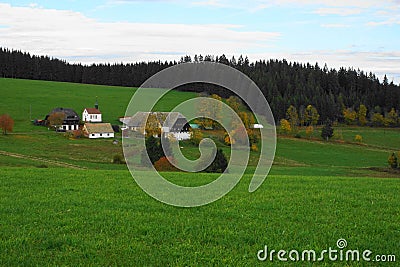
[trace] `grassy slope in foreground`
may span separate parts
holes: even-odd
[[[50,169],[9,168],[1,170],[0,189],[2,200],[0,222],[0,265],[86,265],[177,266],[192,265],[203,266],[207,265],[254,266],[258,264],[256,253],[266,245],[271,249],[301,250],[312,249],[317,251],[336,247],[336,241],[340,238],[346,238],[349,249],[370,250],[377,254],[394,254],[400,256],[399,244],[400,234],[398,222],[400,213],[399,184],[397,179],[346,178],[334,177],[270,176],[259,190],[251,194],[247,192],[250,176],[245,176],[236,188],[221,200],[206,206],[190,209],[171,207],[158,202],[145,194],[134,182],[127,171],[77,171],[57,168],[57,175]],[[184,182],[180,174],[169,174],[172,180]],[[207,175],[196,175],[196,179],[212,179]],[[344,262],[337,262],[336,266],[342,266]]]

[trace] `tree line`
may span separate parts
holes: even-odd
[[[285,60],[261,60],[251,63],[248,58],[242,56],[229,59],[224,55],[220,56],[200,55],[182,57],[179,61],[161,61],[141,62],[126,64],[94,64],[90,65],[72,64],[60,59],[33,55],[28,53],[4,48],[0,48],[0,77],[96,84],[138,87],[147,79],[156,73],[164,69],[180,63],[209,61],[225,64],[237,69],[250,77],[262,91],[269,103],[277,122],[286,117],[286,109],[292,105],[298,110],[305,110],[309,104],[318,110],[321,121],[329,120],[334,121],[345,122],[344,107],[354,111],[361,105],[365,105],[366,109],[384,117],[393,110],[398,113],[400,107],[400,87],[385,77],[382,82],[373,74],[351,68],[329,69],[326,65],[322,68],[317,64],[290,63]],[[217,94],[227,99],[233,93],[214,85],[197,83],[181,86],[176,90],[202,92],[210,94]]]

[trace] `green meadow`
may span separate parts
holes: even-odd
[[[334,127],[341,138],[326,142],[318,139],[319,128],[310,140],[300,131],[301,138],[279,136],[274,164],[264,184],[254,193],[247,192],[252,175],[246,174],[232,191],[216,202],[197,208],[177,208],[158,202],[140,189],[124,164],[111,164],[113,155],[122,153],[122,143],[115,144],[110,140],[70,139],[61,134],[31,124],[31,119],[41,119],[55,107],[73,108],[80,114],[85,107],[92,107],[97,96],[104,120],[117,124],[135,90],[131,88],[8,79],[0,79],[0,114],[9,113],[15,120],[14,133],[0,136],[0,266],[253,266],[397,266],[400,259],[400,174],[387,170],[388,153],[400,151],[400,130],[362,127]],[[377,255],[396,255],[396,262],[330,261],[328,257],[319,262],[279,262],[275,254],[274,261],[259,261],[256,254],[266,246],[271,250],[314,250],[318,253],[325,249],[337,249],[336,242],[343,237],[347,242],[347,250],[372,251],[371,259]],[[217,174],[164,173],[165,177],[177,184],[189,186],[207,183],[217,178]],[[197,95],[190,93],[172,91],[154,109],[165,111]],[[190,157],[198,155],[198,149],[183,141],[181,150]],[[251,152],[249,171],[256,166],[257,153]],[[358,134],[363,137],[362,143],[356,143],[353,138]],[[115,139],[122,140],[118,133]]]

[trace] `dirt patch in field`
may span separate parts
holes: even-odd
[[[14,135],[13,137],[17,139],[21,139],[30,140],[35,139],[31,137],[32,136],[26,135]]]
[[[400,178],[400,169],[385,168],[379,167],[370,167],[365,169],[369,170],[374,172],[370,174],[374,177],[387,178]]]

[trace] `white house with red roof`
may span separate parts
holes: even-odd
[[[98,122],[102,122],[102,114],[98,108],[98,104],[96,99],[95,107],[93,108],[85,108],[82,115],[82,120],[85,122],[94,122],[94,123]]]
[[[82,120],[85,122],[102,122],[102,114],[98,109],[94,108],[85,108],[82,115]]]

